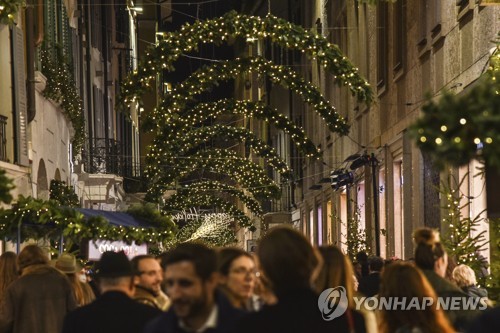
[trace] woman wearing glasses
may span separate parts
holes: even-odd
[[[235,308],[252,311],[253,307],[251,303],[257,276],[256,264],[252,255],[239,248],[221,248],[218,253],[218,269],[220,276],[220,283],[219,288]]]

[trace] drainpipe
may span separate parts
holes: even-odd
[[[35,92],[35,56],[34,33],[34,11],[33,0],[29,0],[25,11],[26,17],[26,50],[27,72],[27,113],[28,123],[32,121],[35,117],[36,113]]]

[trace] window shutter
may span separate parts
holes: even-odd
[[[15,25],[12,29],[12,47],[14,68],[13,75],[14,97],[14,111],[15,133],[15,161],[20,165],[29,166],[29,162],[27,140],[27,106],[26,83],[24,58],[24,44],[23,31]]]

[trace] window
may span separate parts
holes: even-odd
[[[320,204],[317,208],[317,216],[318,240],[317,245],[320,246],[323,244],[323,220],[322,207]]]
[[[394,59],[393,60],[395,75],[400,71],[403,70],[404,64],[404,55],[406,48],[406,7],[406,0],[400,0],[393,4],[394,8],[393,17],[394,26],[393,33],[393,55]]]
[[[386,2],[380,2],[377,6],[377,47],[377,88],[380,89],[385,87],[387,76],[387,52],[388,54],[387,46],[388,48],[387,42],[388,24],[387,20],[388,6]]]
[[[315,244],[314,239],[314,211],[312,208],[309,212],[309,235],[311,244]]]

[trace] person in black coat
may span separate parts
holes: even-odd
[[[186,332],[221,333],[232,332],[236,323],[245,313],[232,307],[227,299],[221,294],[216,294],[216,288],[218,284],[217,264],[215,251],[199,243],[182,243],[163,257],[162,262],[164,270],[164,284],[171,301],[171,306],[168,312],[157,318],[146,326],[144,333],[181,333]]]
[[[384,265],[383,259],[379,257],[372,257],[368,260],[369,270],[369,274],[361,278],[359,282],[358,290],[364,295],[368,297],[372,297],[378,294],[380,286],[381,280],[381,271]]]
[[[102,256],[96,270],[96,275],[102,294],[99,298],[92,303],[82,307],[66,315],[63,326],[62,333],[77,333],[82,332],[107,333],[140,333],[143,329],[146,323],[162,313],[160,310],[154,308],[137,302],[131,298],[134,294],[133,272],[129,260],[123,252],[105,252]]]

